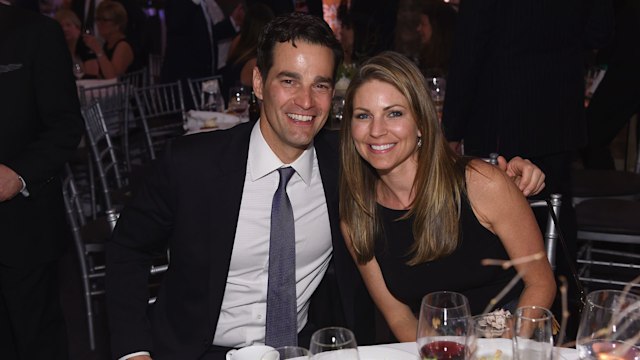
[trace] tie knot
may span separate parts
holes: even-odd
[[[286,167],[282,168],[279,168],[278,170],[280,177],[280,187],[286,187],[292,176],[295,172],[295,170],[291,167]]]

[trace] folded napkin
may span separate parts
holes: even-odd
[[[187,121],[183,127],[189,132],[212,129],[227,129],[233,127],[241,122],[241,118],[235,115],[218,112],[201,111],[191,110],[187,113]]]

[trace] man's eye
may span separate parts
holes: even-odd
[[[282,82],[283,84],[287,85],[291,85],[295,82],[293,80],[289,79],[283,79]]]

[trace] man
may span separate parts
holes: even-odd
[[[82,123],[70,56],[60,26],[56,21],[0,1],[0,256],[0,359],[64,359],[68,358],[64,321],[59,302],[56,261],[70,236],[66,222],[59,173],[78,145],[82,132]]]
[[[266,27],[259,41],[257,63],[253,73],[254,92],[263,101],[258,123],[239,125],[229,130],[194,135],[178,139],[167,148],[162,159],[154,163],[151,173],[133,201],[122,213],[107,251],[107,300],[113,355],[117,357],[148,359],[149,352],[154,359],[222,359],[229,348],[269,342],[269,268],[273,256],[269,252],[273,239],[270,215],[282,168],[292,167],[294,172],[286,190],[293,210],[295,230],[295,325],[299,343],[305,347],[314,329],[330,325],[342,325],[351,327],[362,344],[370,340],[373,319],[371,303],[340,235],[338,212],[338,139],[335,133],[322,130],[330,110],[335,73],[342,56],[341,46],[326,23],[312,15],[291,14],[275,19]],[[168,245],[171,261],[156,302],[147,314],[147,292],[148,267],[154,254],[162,252]]]

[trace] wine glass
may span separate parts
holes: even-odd
[[[263,355],[261,360],[305,360],[309,358],[309,351],[303,347],[293,346],[283,346],[269,352]]]
[[[75,56],[72,58],[73,64],[72,62],[73,68],[73,73],[74,75],[78,80],[82,79],[85,73],[84,69],[84,65],[82,61],[82,60]]]
[[[354,334],[348,329],[340,327],[328,327],[316,331],[311,338],[309,351],[313,359],[320,360],[331,359],[350,360],[359,360],[357,345]]]
[[[519,360],[548,360],[552,358],[553,342],[553,335],[552,331],[553,325],[553,315],[548,309],[537,306],[525,306],[517,309],[515,315],[515,320],[513,342],[513,349],[514,359]]]
[[[220,92],[218,80],[214,79],[202,82],[201,87],[201,104],[200,108],[203,110],[212,111],[216,111],[220,112],[224,111],[224,101]]]
[[[237,115],[243,117],[248,116],[249,94],[246,87],[231,87],[229,93],[229,100],[228,109]]]
[[[466,358],[468,354],[468,341],[472,341],[473,328],[468,301],[464,295],[454,292],[442,291],[426,294],[422,300],[418,324],[417,337],[418,350],[422,358],[437,359],[446,359],[461,360]]]
[[[576,345],[580,359],[640,359],[640,296],[616,290],[599,290],[588,294],[581,318],[577,335]]]
[[[446,81],[444,77],[430,77],[426,79],[427,81],[427,86],[439,117],[441,118],[446,89]]]

